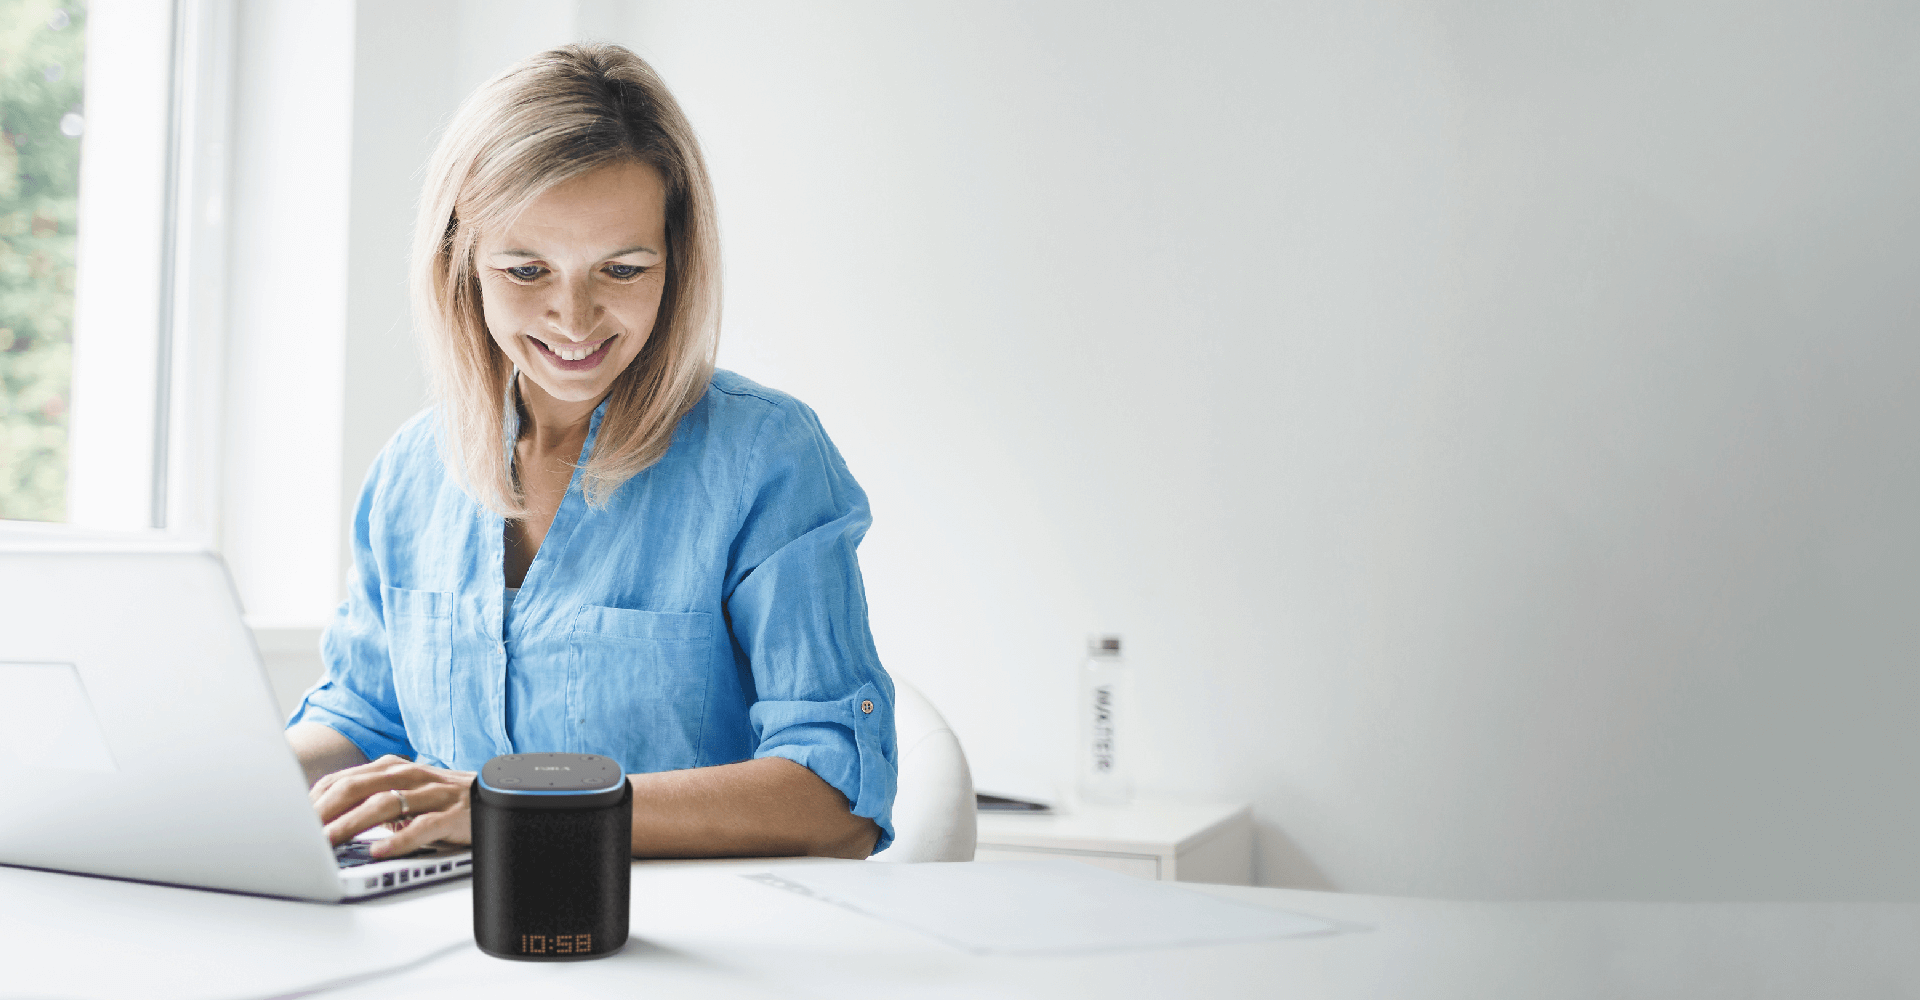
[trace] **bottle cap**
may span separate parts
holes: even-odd
[[[1116,635],[1089,636],[1087,643],[1089,655],[1100,656],[1121,656],[1121,638]]]

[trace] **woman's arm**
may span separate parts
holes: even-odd
[[[757,778],[774,782],[772,758],[784,758],[825,788],[803,792],[800,777],[789,778],[786,803],[817,802],[824,823],[826,802],[832,801],[833,827],[809,827],[809,832],[845,836],[861,857],[891,840],[890,814],[898,775],[892,687],[872,640],[856,548],[871,521],[866,497],[811,410],[788,397],[774,397],[775,409],[756,426],[739,508],[748,514],[729,546],[723,608],[734,649],[751,672],[748,718],[755,740],[752,764],[769,769]]]
[[[301,764],[310,788],[324,775],[367,763],[366,757],[352,741],[329,726],[314,722],[300,722],[286,730],[286,736]]]
[[[851,814],[845,797],[806,767],[784,758],[769,757],[718,766],[627,776],[634,789],[631,851],[635,857],[754,857],[799,856],[867,858],[881,833],[875,821]],[[333,844],[342,843],[368,828],[400,819],[400,798],[390,793],[397,788],[405,795],[410,822],[374,849],[376,856],[401,854],[436,840],[470,843],[470,785],[474,773],[443,770],[390,756],[325,774],[313,787],[313,802]],[[330,740],[320,733],[301,733],[317,760]],[[361,755],[343,736],[315,725],[343,743],[357,762]],[[311,776],[317,764],[306,764],[308,750],[300,751]]]
[[[806,767],[782,757],[767,757],[718,766],[628,776],[634,788],[633,853],[636,857],[753,857],[804,856],[864,859],[870,855],[881,831],[873,820],[851,814],[846,797]]]

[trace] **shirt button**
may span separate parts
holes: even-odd
[[[872,714],[874,707],[874,703],[870,700],[862,700],[860,707],[863,714]]]

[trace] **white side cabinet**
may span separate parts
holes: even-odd
[[[976,860],[1027,860],[1049,858],[1073,860],[1147,879],[1252,885],[1253,829],[1250,805],[1137,802],[1124,806],[1066,805],[1051,813],[979,812]]]

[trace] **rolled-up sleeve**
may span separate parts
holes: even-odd
[[[811,410],[791,399],[783,399],[757,431],[741,503],[743,520],[731,551],[726,607],[734,638],[748,659],[757,698],[748,711],[757,742],[754,757],[781,756],[806,766],[847,798],[853,814],[875,820],[882,832],[874,851],[885,849],[893,839],[891,816],[897,773],[892,685],[874,649],[856,549],[870,523],[868,501]]]
[[[353,560],[347,599],[340,605],[322,636],[321,651],[325,674],[307,693],[287,721],[288,728],[303,721],[324,724],[352,741],[370,762],[387,753],[412,758],[415,754],[402,721],[388,649],[379,573],[371,542],[377,492],[389,456],[383,455],[370,472],[358,498],[353,525]]]

